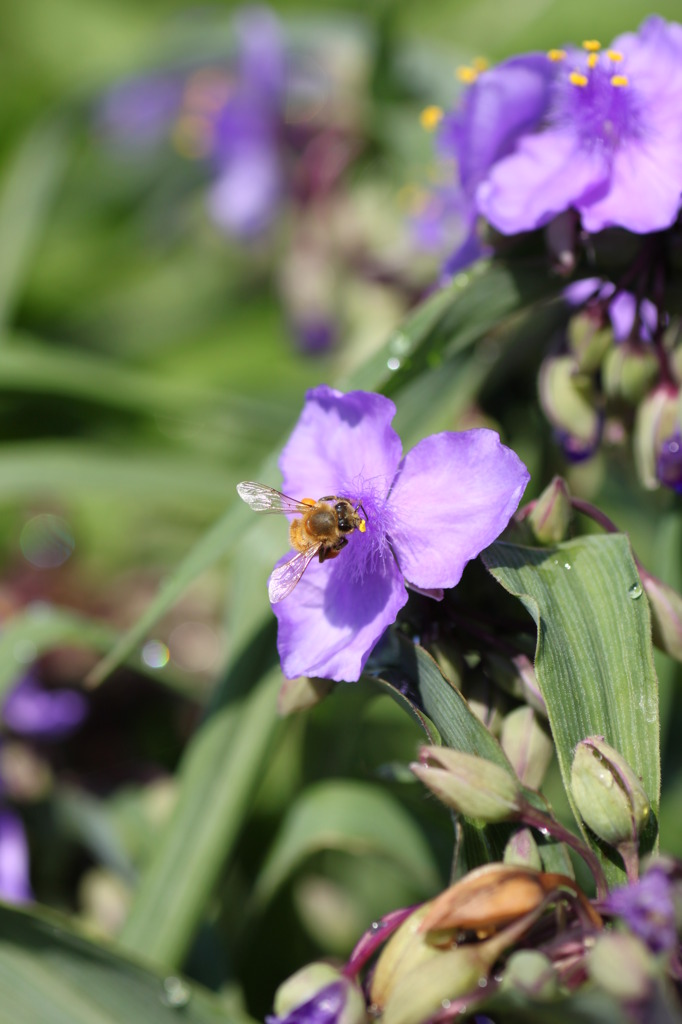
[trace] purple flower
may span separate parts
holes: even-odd
[[[645,298],[639,302],[631,292],[620,291],[612,298],[617,289],[613,283],[596,278],[586,278],[571,283],[564,289],[563,296],[571,305],[582,306],[589,302],[596,302],[606,306],[616,342],[621,342],[630,339],[638,316],[638,334],[641,341],[651,342],[658,326],[658,311],[654,303]]]
[[[100,105],[98,112],[99,127],[106,134],[120,143],[136,147],[140,146],[149,147],[161,142],[179,111],[182,99],[183,85],[181,77],[175,72],[133,79],[122,83],[110,90]]]
[[[630,885],[613,890],[606,899],[604,909],[611,913],[620,916],[631,932],[645,942],[654,953],[673,949],[677,941],[673,886],[663,867],[654,864],[642,878]]]
[[[48,690],[42,687],[33,676],[29,675],[13,688],[6,696],[1,713],[2,719],[11,730],[21,735],[45,739],[61,739],[68,735],[83,722],[88,710],[87,700],[83,694],[70,689]]]
[[[422,440],[403,458],[401,441],[390,424],[396,409],[391,401],[380,395],[358,391],[345,394],[323,385],[308,392],[301,416],[280,458],[284,492],[293,497],[336,495],[361,504],[366,518],[366,532],[354,531],[337,557],[323,563],[312,561],[292,594],[273,606],[279,622],[278,647],[285,676],[314,675],[340,680],[357,680],[374,645],[407,601],[406,584],[426,592],[456,585],[466,564],[500,534],[517,507],[530,475],[514,452],[502,445],[496,432],[486,429],[441,433]]]
[[[212,155],[218,173],[209,196],[209,210],[217,224],[234,235],[247,238],[257,235],[268,227],[280,203],[284,187],[280,135],[285,98],[286,74],[284,43],[280,27],[275,15],[265,7],[252,7],[241,10],[235,19],[238,44],[238,75],[235,87],[214,122]]]
[[[638,234],[667,229],[677,218],[682,187],[682,122],[679,112],[682,89],[682,27],[655,16],[645,20],[638,33],[627,33],[617,38],[610,49],[602,52],[598,43],[587,41],[583,50],[553,51],[546,59],[553,70],[554,80],[549,107],[538,130],[517,139],[513,153],[496,162],[476,193],[479,211],[504,235],[536,229],[570,207],[579,211],[584,229],[593,233],[618,225]]]
[[[28,846],[23,825],[20,818],[4,806],[0,811],[0,897],[8,902],[19,903],[26,902],[32,899],[32,892],[29,879],[29,859]]]
[[[434,195],[432,204],[418,220],[417,231],[424,237],[429,221],[441,214],[446,222],[449,234],[453,231],[453,225],[458,222],[460,240],[444,268],[446,274],[455,273],[484,253],[476,228],[478,213],[476,198],[477,189],[495,162],[511,152],[519,135],[535,127],[547,108],[552,71],[545,54],[533,53],[510,59],[477,75],[466,91],[460,109],[443,117],[437,138],[440,155],[455,162],[460,188],[439,190]]]
[[[328,985],[317,992],[307,1001],[296,1006],[283,1016],[265,1016],[266,1024],[337,1024],[346,1006],[348,982],[341,979]]]

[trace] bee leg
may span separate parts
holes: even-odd
[[[338,555],[342,548],[348,544],[348,540],[343,537],[337,540],[333,545],[328,545],[320,547],[318,555],[319,561],[322,562],[329,559],[334,558]]]

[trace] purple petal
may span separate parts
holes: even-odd
[[[340,681],[354,681],[358,679],[374,646],[386,628],[393,623],[408,597],[400,571],[392,557],[387,558],[371,572],[358,579],[353,575],[349,549],[344,549],[336,559],[321,564],[313,560],[291,595],[272,607],[278,619],[278,647],[284,675],[289,678],[305,675],[319,676]],[[361,544],[365,538],[354,535],[349,540],[349,545]]]
[[[274,13],[267,6],[253,5],[236,11],[234,21],[239,53],[239,67],[240,77],[254,89],[276,101],[283,95],[285,80],[285,50],[283,34],[280,24]]]
[[[503,445],[495,432],[487,429],[474,429],[460,433],[441,433],[422,440],[404,459],[389,497],[389,506],[395,518],[390,534],[397,560],[406,579],[420,588],[452,587],[459,581],[466,563],[477,555],[501,533],[518,505],[529,478],[528,471],[516,454]]]
[[[461,111],[443,120],[441,149],[452,150],[458,164],[460,180],[465,191],[471,196],[493,163],[509,153],[520,134],[537,126],[547,109],[554,70],[546,54],[533,53],[513,58],[485,71],[465,92]]]
[[[65,689],[57,690],[46,690],[30,675],[10,691],[3,704],[2,717],[6,725],[13,731],[22,735],[50,739],[59,739],[68,735],[83,722],[88,712],[88,704],[84,695],[74,690]]]
[[[478,188],[477,199],[480,210],[502,234],[512,234],[533,230],[546,224],[555,216],[573,206],[584,208],[588,201],[596,198],[597,191],[603,193],[608,185],[609,173],[608,159],[601,148],[585,149],[572,131],[548,130],[538,135],[524,138],[519,142],[516,152],[495,164],[487,180]]]
[[[210,214],[219,227],[238,237],[252,237],[262,232],[268,227],[277,211],[282,195],[281,171],[277,154],[269,148],[255,147],[243,150],[226,164],[209,193],[208,202]]]
[[[665,135],[661,125],[661,133],[654,137],[623,140],[614,158],[609,189],[602,198],[576,204],[580,212],[583,226],[587,231],[598,232],[611,226],[621,226],[635,233],[647,233],[668,228],[675,222],[679,211],[682,182],[682,125],[672,122]]]
[[[280,457],[279,464],[283,477],[283,491],[295,498],[337,495],[360,499],[363,485],[371,484],[373,490],[386,494],[400,462],[402,447],[400,439],[390,424],[396,411],[394,404],[383,396],[360,391],[344,394],[324,384],[308,392],[302,413]]]
[[[23,824],[20,818],[7,808],[1,808],[0,813],[0,898],[13,903],[21,903],[29,901],[33,898],[29,877],[29,851]]]
[[[346,1007],[348,983],[345,979],[341,979],[326,986],[304,1003],[297,1005],[285,1015],[278,1017],[271,1015],[265,1017],[266,1024],[336,1024]]]

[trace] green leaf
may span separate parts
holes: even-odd
[[[23,910],[0,906],[0,1018],[22,1024],[120,1024],[124,1021],[151,1024],[172,1024],[180,1018],[189,1024],[253,1024],[245,1012],[230,1007],[206,990],[182,978],[166,976],[123,954],[108,942],[93,942],[66,924],[63,918],[42,908]]]
[[[538,626],[535,670],[548,712],[564,786],[577,820],[581,823],[570,790],[570,771],[575,745],[588,735],[601,735],[624,756],[643,783],[654,812],[658,814],[660,778],[658,700],[658,684],[653,662],[650,616],[627,538],[621,534],[578,538],[544,550],[496,542],[481,556],[496,579],[511,593],[520,599]],[[609,882],[623,882],[623,873],[587,835],[599,855]],[[652,849],[656,841],[655,822],[642,840],[644,850]]]
[[[305,790],[289,812],[273,845],[254,889],[254,899],[262,906],[304,860],[318,850],[335,849],[357,854],[374,853],[395,861],[425,894],[433,893],[439,886],[439,873],[428,845],[415,820],[385,789],[359,781],[337,780],[322,782]]]
[[[22,288],[24,276],[35,251],[57,189],[61,182],[67,163],[70,141],[65,124],[55,121],[48,121],[31,128],[12,155],[0,185],[0,334],[11,319]]]
[[[241,830],[282,722],[277,718],[276,697],[282,678],[279,669],[268,669],[274,657],[274,639],[271,628],[257,633],[219,688],[208,715],[188,745],[179,770],[179,792],[177,806],[159,841],[156,855],[142,879],[120,940],[126,947],[172,967],[181,964],[203,916],[208,899]]]

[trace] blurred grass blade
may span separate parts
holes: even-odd
[[[54,198],[66,168],[70,147],[70,139],[66,123],[55,120],[44,122],[32,127],[11,156],[0,182],[0,337],[6,325],[10,323],[23,286],[24,278],[37,246]]]
[[[248,1015],[224,1004],[218,997],[183,978],[167,977],[120,953],[109,943],[94,943],[66,925],[61,917],[44,909],[18,910],[0,904],[0,1020],[17,1024],[115,1024],[139,1022],[146,1024],[174,1024],[181,1017],[186,1024],[254,1024]]]
[[[524,604],[538,626],[535,670],[548,712],[564,786],[580,826],[569,783],[571,763],[576,743],[588,735],[601,735],[624,756],[643,783],[656,817],[658,812],[660,779],[659,746],[658,685],[653,662],[650,615],[627,538],[621,534],[578,538],[544,550],[501,543],[492,544],[481,556],[495,578]],[[624,872],[595,845],[609,882],[624,883]],[[656,845],[656,820],[641,841],[645,851]]]
[[[272,847],[254,888],[254,900],[263,907],[292,873],[314,852],[332,849],[358,854],[375,853],[399,865],[415,885],[422,889],[425,895],[433,893],[439,886],[439,873],[433,856],[419,826],[402,806],[385,789],[362,782],[347,780],[324,781],[305,790],[290,810]]]
[[[179,800],[167,828],[159,838],[157,854],[143,877],[120,940],[129,949],[144,954],[172,968],[181,964],[204,914],[206,904],[239,832],[268,760],[279,726],[275,701],[282,679],[280,670],[271,668],[260,678],[266,664],[273,661],[274,647],[272,629],[258,633],[223,683],[209,715],[190,742],[179,769]]]

